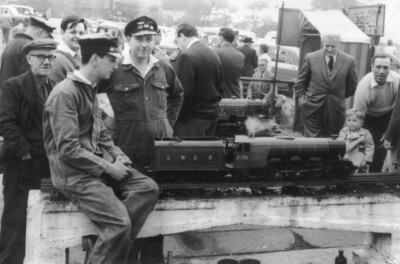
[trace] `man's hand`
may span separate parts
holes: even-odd
[[[383,143],[383,144],[385,148],[385,149],[390,150],[392,148],[391,143],[390,141],[389,143],[389,141],[385,139]]]
[[[123,164],[127,166],[132,165],[132,162],[127,156],[123,155],[119,155],[117,156],[115,161],[117,162],[118,161],[122,162]]]
[[[123,162],[118,160],[113,163],[109,164],[108,164],[105,170],[105,174],[106,172],[112,178],[118,181],[125,179],[125,177],[129,175],[131,170],[129,167],[125,166]]]

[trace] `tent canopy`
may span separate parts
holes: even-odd
[[[370,44],[370,38],[362,31],[346,16],[342,12],[338,10],[320,11],[304,11],[304,10],[300,12],[303,16],[300,22],[300,27],[304,29],[315,29],[322,35],[329,33],[340,33],[342,38],[342,42],[353,42]]]

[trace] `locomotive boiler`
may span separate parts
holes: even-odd
[[[155,159],[149,171],[160,181],[164,179],[171,180],[171,177],[188,180],[216,180],[228,176],[238,180],[254,178],[269,180],[283,179],[288,180],[309,179],[344,178],[350,177],[352,170],[351,163],[342,159],[346,149],[345,142],[339,139],[315,138],[269,137],[250,138],[246,136],[236,136],[231,138],[221,139],[160,140],[155,142]]]

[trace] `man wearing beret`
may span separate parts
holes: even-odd
[[[218,108],[223,92],[223,78],[222,65],[217,54],[199,41],[197,29],[194,26],[184,23],[177,27],[175,43],[182,52],[176,59],[174,63],[178,77],[181,82],[184,89],[184,101],[177,121],[174,129],[177,136],[182,137],[196,137],[213,136],[217,124]]]
[[[79,38],[87,33],[87,25],[84,19],[78,16],[74,15],[70,15],[63,18],[60,25],[61,29],[62,42],[58,46],[56,53],[57,58],[54,63],[52,72],[50,76],[57,84],[66,78],[68,72],[72,72],[77,69],[79,69],[81,59],[80,52],[80,47],[78,42]]]
[[[30,17],[30,23],[24,33],[16,34],[15,38],[7,44],[1,56],[0,81],[0,89],[4,82],[10,78],[21,74],[26,72],[30,67],[27,62],[25,54],[22,53],[22,49],[24,45],[30,41],[38,39],[52,38],[52,32],[55,28],[49,25],[47,21],[41,18],[35,17]]]
[[[50,39],[38,39],[29,42],[23,47],[22,51],[26,56],[30,69],[25,73],[7,80],[0,91],[0,134],[4,139],[4,145],[7,155],[7,162],[4,174],[4,209],[1,223],[0,246],[0,263],[11,263],[16,264],[23,263],[25,252],[26,215],[28,196],[29,189],[40,189],[41,177],[50,177],[49,165],[43,145],[42,113],[45,100],[55,84],[48,76],[55,58],[54,51],[57,47],[55,41]]]
[[[114,141],[128,156],[132,161],[133,167],[144,173],[145,167],[149,166],[154,156],[154,138],[173,138],[173,128],[179,113],[183,98],[183,89],[173,69],[170,64],[153,56],[152,53],[155,46],[154,38],[157,34],[158,24],[148,16],[140,16],[126,24],[125,33],[130,49],[129,56],[125,57],[117,69],[112,75],[109,82],[104,85],[114,111],[115,121],[115,130],[113,136]],[[163,261],[161,245],[163,240],[157,237],[149,239],[157,240],[158,253],[147,253],[145,246],[141,252],[141,262],[155,264]],[[147,256],[152,259],[146,261]],[[136,249],[139,242],[136,242]]]
[[[53,186],[61,192],[82,210],[98,229],[98,237],[92,251],[89,262],[95,264],[123,264],[127,263],[132,243],[155,204],[158,197],[159,187],[151,178],[147,177],[130,167],[132,163],[122,150],[114,145],[101,118],[101,113],[96,96],[99,82],[108,79],[117,65],[117,59],[122,58],[118,48],[118,40],[104,34],[93,34],[82,37],[79,41],[82,57],[82,64],[79,70],[69,74],[66,79],[56,85],[45,104],[43,119],[43,132],[45,149],[49,159]]]

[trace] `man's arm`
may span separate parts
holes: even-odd
[[[105,170],[111,164],[99,156],[81,146],[79,139],[80,132],[79,128],[78,111],[78,106],[73,97],[70,95],[61,92],[51,99],[51,104],[46,106],[46,114],[50,124],[55,142],[57,148],[62,161],[78,169],[95,176],[100,176]]]
[[[304,62],[302,67],[301,68],[299,76],[295,84],[294,83],[294,88],[296,96],[296,98],[298,98],[305,94],[308,88],[310,80],[311,80],[311,72],[310,61],[309,55],[305,55]]]
[[[400,125],[400,97],[398,94],[396,97],[394,106],[390,121],[387,129],[385,135],[385,141],[388,143],[392,143],[399,138],[399,133],[400,133],[399,129]]]
[[[13,87],[9,82],[6,82],[0,92],[0,134],[4,139],[5,147],[9,153],[18,158],[22,158],[30,152],[31,146],[28,142],[24,137],[23,134],[18,125],[21,119],[19,118],[20,108],[19,90],[17,87]]]
[[[252,58],[251,63],[254,69],[258,67],[258,60],[257,55],[255,51],[256,50],[252,50]]]
[[[191,108],[194,94],[194,83],[195,75],[192,62],[189,56],[183,53],[176,59],[177,76],[180,81],[184,91],[183,97],[184,97],[182,105],[180,114],[179,115],[181,120],[187,119],[190,115],[189,109]]]
[[[363,78],[357,86],[356,91],[355,89],[353,108],[356,109],[366,111],[370,100],[369,96],[370,94],[367,89],[370,89],[370,80],[369,75],[367,75],[363,77]]]
[[[356,62],[354,58],[351,58],[351,61],[349,67],[349,71],[346,80],[346,85],[345,98],[347,98],[351,96],[355,93],[358,82],[358,75],[357,71]]]
[[[167,116],[171,127],[173,127],[177,119],[183,102],[183,98],[184,94],[183,88],[172,67],[173,66],[165,65],[167,81],[169,86],[166,91],[167,91]]]

